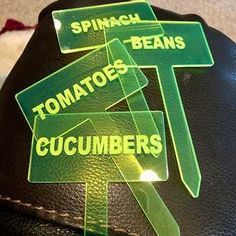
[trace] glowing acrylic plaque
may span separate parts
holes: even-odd
[[[142,88],[148,84],[148,82],[146,78],[139,68],[135,67],[134,62],[124,47],[119,40],[114,40],[109,43],[110,52],[115,51],[119,51],[120,58],[114,58],[114,62],[108,62],[107,46],[102,47],[88,54],[56,72],[21,92],[16,95],[17,101],[27,121],[32,129],[33,129],[35,115],[39,115],[42,120],[46,120],[46,114],[73,113],[94,111],[92,112],[102,112],[113,106]],[[133,68],[127,67],[130,63],[134,66]]]
[[[90,113],[47,115],[47,119],[43,122],[38,115],[35,120],[34,132],[38,137],[37,141],[33,136],[32,143],[31,158],[29,170],[29,181],[33,183],[86,183],[85,231],[85,235],[89,235],[89,232],[93,232],[97,235],[107,235],[108,212],[107,207],[108,182],[126,182],[156,233],[161,236],[171,236],[180,235],[178,226],[169,211],[152,185],[149,181],[156,181],[163,171],[163,162],[166,162],[166,154],[164,120],[162,112],[154,111],[152,112],[136,112]],[[160,135],[155,133],[144,133],[140,134],[137,130],[133,117],[134,115],[142,119],[145,126],[150,114],[158,128]],[[148,160],[155,159],[156,165],[154,166],[150,165],[150,169],[144,169],[140,163],[143,158]],[[151,154],[151,149],[159,154],[158,160]],[[50,129],[47,127],[55,127]]]
[[[175,76],[174,69],[182,67],[211,67],[214,63],[204,32],[200,23],[196,22],[171,22],[161,21],[159,22],[162,26],[165,33],[163,36],[153,36],[153,32],[156,22],[152,22],[144,21],[143,24],[133,25],[128,27],[124,26],[116,28],[105,29],[105,38],[107,42],[115,38],[119,39],[123,43],[139,67],[156,68],[161,92],[166,113],[174,146],[177,160],[179,166],[181,178],[186,187],[193,197],[198,197],[200,191],[201,175],[193,143],[183,106]],[[111,54],[115,57],[116,51]]]
[[[57,36],[60,47],[61,53],[69,53],[77,51],[89,50],[97,48],[105,43],[103,33],[104,28],[111,28],[138,24],[142,20],[157,20],[155,15],[151,7],[148,2],[142,1],[134,1],[130,2],[126,2],[102,5],[80,8],[71,9],[65,10],[54,11],[52,14]],[[163,34],[163,30],[159,24],[158,30],[158,34]]]

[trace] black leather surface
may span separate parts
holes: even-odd
[[[155,186],[180,226],[181,232],[183,236],[236,235],[236,48],[235,43],[219,32],[206,26],[202,21],[215,61],[214,67],[207,69],[184,69],[176,71],[179,86],[201,168],[203,179],[200,199],[192,199],[180,181],[178,170],[168,128],[166,125],[170,177],[169,181],[162,183],[156,183]],[[25,88],[79,57],[82,53],[76,53],[65,55],[60,53],[52,23],[50,12],[54,9],[60,9],[104,3],[108,3],[110,1],[68,1],[64,0],[51,5],[41,13],[39,25],[22,56],[17,63],[0,92],[0,204],[8,206],[0,210],[0,235],[75,235],[80,234],[80,228],[83,223],[84,203],[84,185],[72,184],[62,185],[52,184],[41,185],[27,183],[27,176],[31,137],[31,132],[14,98],[15,94]],[[120,235],[133,233],[150,236],[155,235],[128,188],[125,184],[115,184],[109,187],[109,212],[110,235]],[[144,91],[151,109],[163,109],[163,103],[155,103],[161,97],[153,70],[145,71],[151,83]],[[155,9],[158,19],[165,20],[202,20],[198,17],[193,15],[181,16],[159,9]],[[25,216],[19,213],[24,212]]]
[[[1,210],[0,217],[0,235],[10,235],[14,236],[16,235],[29,236],[33,235],[38,236],[50,235],[65,236],[78,236],[82,235],[82,232],[77,229],[73,229],[67,230],[69,229],[58,224],[51,224],[47,221],[43,221],[43,220],[20,214],[21,213],[13,212],[5,207],[1,207],[0,210]]]

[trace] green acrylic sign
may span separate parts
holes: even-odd
[[[116,28],[105,29],[105,36],[106,42],[115,38],[120,40],[124,45],[138,66],[148,68],[155,67],[158,75],[158,80],[167,117],[178,164],[182,181],[193,197],[198,197],[200,191],[201,179],[201,175],[192,139],[176,79],[174,69],[186,67],[211,67],[214,63],[204,32],[200,23],[196,22],[172,22],[160,21],[157,26],[158,28],[160,23],[165,33],[163,36],[155,35],[155,28],[156,22],[143,21],[143,25],[141,24],[133,26]],[[115,57],[116,52],[112,55]]]
[[[162,200],[149,181],[156,181],[156,177],[164,172],[163,165],[166,166],[166,152],[164,120],[163,113],[158,111],[151,112],[134,112],[90,113],[47,115],[46,121],[42,121],[39,116],[36,117],[34,129],[34,133],[37,133],[38,139],[33,138],[29,175],[29,181],[33,183],[86,183],[85,230],[85,235],[89,235],[90,232],[94,232],[98,235],[107,235],[107,228],[102,226],[108,224],[108,184],[113,182],[126,182],[156,233],[161,236],[169,236],[179,235],[179,229],[177,224]],[[161,134],[152,133],[154,134],[146,133],[139,134],[133,118],[135,116],[143,120],[143,125],[148,125],[149,116],[151,115]],[[144,169],[140,163],[144,158],[148,161],[155,160],[156,165],[151,164],[149,169]],[[160,156],[157,159],[151,154],[153,151]],[[47,129],[52,126],[56,129]]]
[[[52,14],[57,36],[60,47],[61,53],[68,53],[78,51],[91,50],[105,44],[105,41],[103,35],[103,29],[108,28],[120,27],[126,25],[134,25],[138,24],[142,20],[157,20],[155,15],[151,7],[147,2],[143,1],[129,1],[131,2],[126,2],[111,4],[102,5],[80,8],[71,9],[65,10],[54,11]],[[163,31],[160,24],[158,27],[158,34],[163,34]]]
[[[119,51],[119,56],[112,62],[108,62],[107,48],[104,46],[90,53],[61,69],[43,79],[22,91],[16,95],[16,99],[28,123],[33,131],[35,116],[39,115],[42,120],[46,120],[46,114],[73,113],[94,111],[97,112],[103,112],[126,98],[147,85],[148,81],[139,68],[137,67],[125,48],[118,40],[114,40],[109,43],[110,53],[114,51]],[[130,63],[135,67],[129,68]]]

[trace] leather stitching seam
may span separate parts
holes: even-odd
[[[14,200],[9,197],[3,197],[1,194],[0,196],[0,200],[9,202],[26,207],[32,209],[39,211],[41,211],[45,213],[57,215],[59,217],[65,218],[69,218],[75,220],[83,220],[83,218],[81,217],[76,217],[72,216],[68,213],[60,213],[56,210],[52,209],[52,210],[47,209],[41,206],[34,206],[30,203],[25,203],[20,200]],[[105,227],[113,230],[116,232],[118,232],[125,233],[130,236],[141,236],[141,235],[134,233],[132,233],[128,230],[114,226],[108,225],[100,225],[100,227]],[[79,225],[80,228],[83,228],[83,226]],[[95,223],[96,225],[96,222],[88,222],[91,223]]]

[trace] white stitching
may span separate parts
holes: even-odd
[[[9,197],[3,197],[1,194],[0,197],[0,201],[6,201],[11,202],[15,204],[21,205],[25,207],[26,207],[40,211],[42,211],[50,214],[54,214],[60,217],[69,218],[73,219],[74,220],[83,220],[83,218],[81,217],[76,217],[72,216],[68,213],[59,213],[58,211],[54,210],[49,210],[41,206],[34,206],[30,203],[24,203],[20,200],[14,200]],[[142,236],[140,235],[135,233],[131,233],[127,230],[120,228],[115,227],[117,226],[105,225],[101,225],[99,226],[105,228],[103,227],[109,228],[117,232],[127,233],[130,236]],[[96,224],[96,222],[92,221],[87,223],[92,223]],[[79,227],[83,228],[82,226]]]

